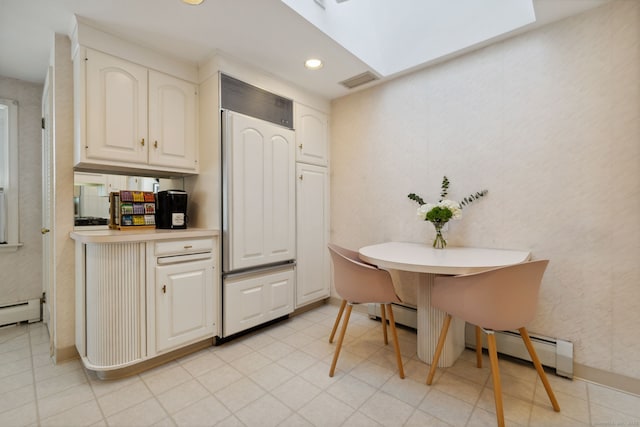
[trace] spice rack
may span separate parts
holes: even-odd
[[[109,197],[110,203],[110,222],[109,227],[113,229],[132,229],[155,228],[155,195],[153,192],[133,191],[124,190],[117,192],[111,192]]]

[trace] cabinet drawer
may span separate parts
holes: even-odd
[[[224,307],[223,336],[227,337],[231,335],[278,318],[293,312],[294,299],[295,271],[293,266],[273,272],[249,274],[226,279],[223,288]]]
[[[155,255],[160,256],[184,254],[207,251],[212,251],[214,246],[212,238],[201,238],[199,239],[173,240],[167,241],[159,241],[155,243]]]

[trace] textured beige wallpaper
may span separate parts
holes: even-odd
[[[361,92],[333,101],[331,119],[332,158],[331,197],[332,241],[354,248],[387,240],[430,241],[434,238],[433,225],[416,220],[414,203],[405,196],[412,191],[437,202],[443,174],[451,180],[450,198],[458,199],[485,187],[490,195],[463,211],[462,220],[449,223],[448,244],[530,250],[535,258],[551,259],[542,287],[537,318],[530,326],[532,332],[573,341],[575,362],[640,379],[640,111],[640,1],[618,0],[599,8]]]
[[[40,230],[41,223],[41,107],[42,85],[0,76],[0,98],[14,99],[18,101],[19,153],[19,238],[23,245],[15,252],[0,253],[0,304],[7,304],[40,298],[42,291],[42,247]]]

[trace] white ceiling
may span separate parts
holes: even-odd
[[[0,75],[35,82],[43,82],[54,33],[69,34],[74,14],[82,17],[94,27],[163,53],[195,63],[202,63],[218,52],[254,66],[326,98],[332,99],[350,93],[339,82],[366,71],[376,71],[295,12],[281,0],[207,0],[199,7],[185,5],[179,0],[0,0]],[[497,40],[583,11],[602,4],[610,0],[533,0],[537,22],[509,34],[471,47],[476,48]],[[303,66],[304,61],[311,56],[323,58],[325,65],[320,71],[308,71]],[[427,0],[389,0],[400,7]],[[421,64],[418,68],[437,62],[437,58]],[[383,78],[383,80],[402,74],[401,71]],[[301,3],[314,0],[294,0]],[[368,0],[349,0],[355,2]]]

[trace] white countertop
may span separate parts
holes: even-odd
[[[419,243],[399,242],[388,242],[360,248],[359,252],[360,258],[381,268],[417,272],[439,274],[465,274],[477,272],[492,268],[516,264],[526,261],[530,258],[530,253],[526,251],[462,247],[449,247],[442,249],[436,249],[429,245]]]
[[[219,236],[220,231],[212,229],[189,228],[178,230],[163,229],[121,230],[114,230],[110,229],[106,230],[74,231],[70,233],[70,237],[78,242],[85,243],[110,243],[133,242],[173,239],[178,239]]]

